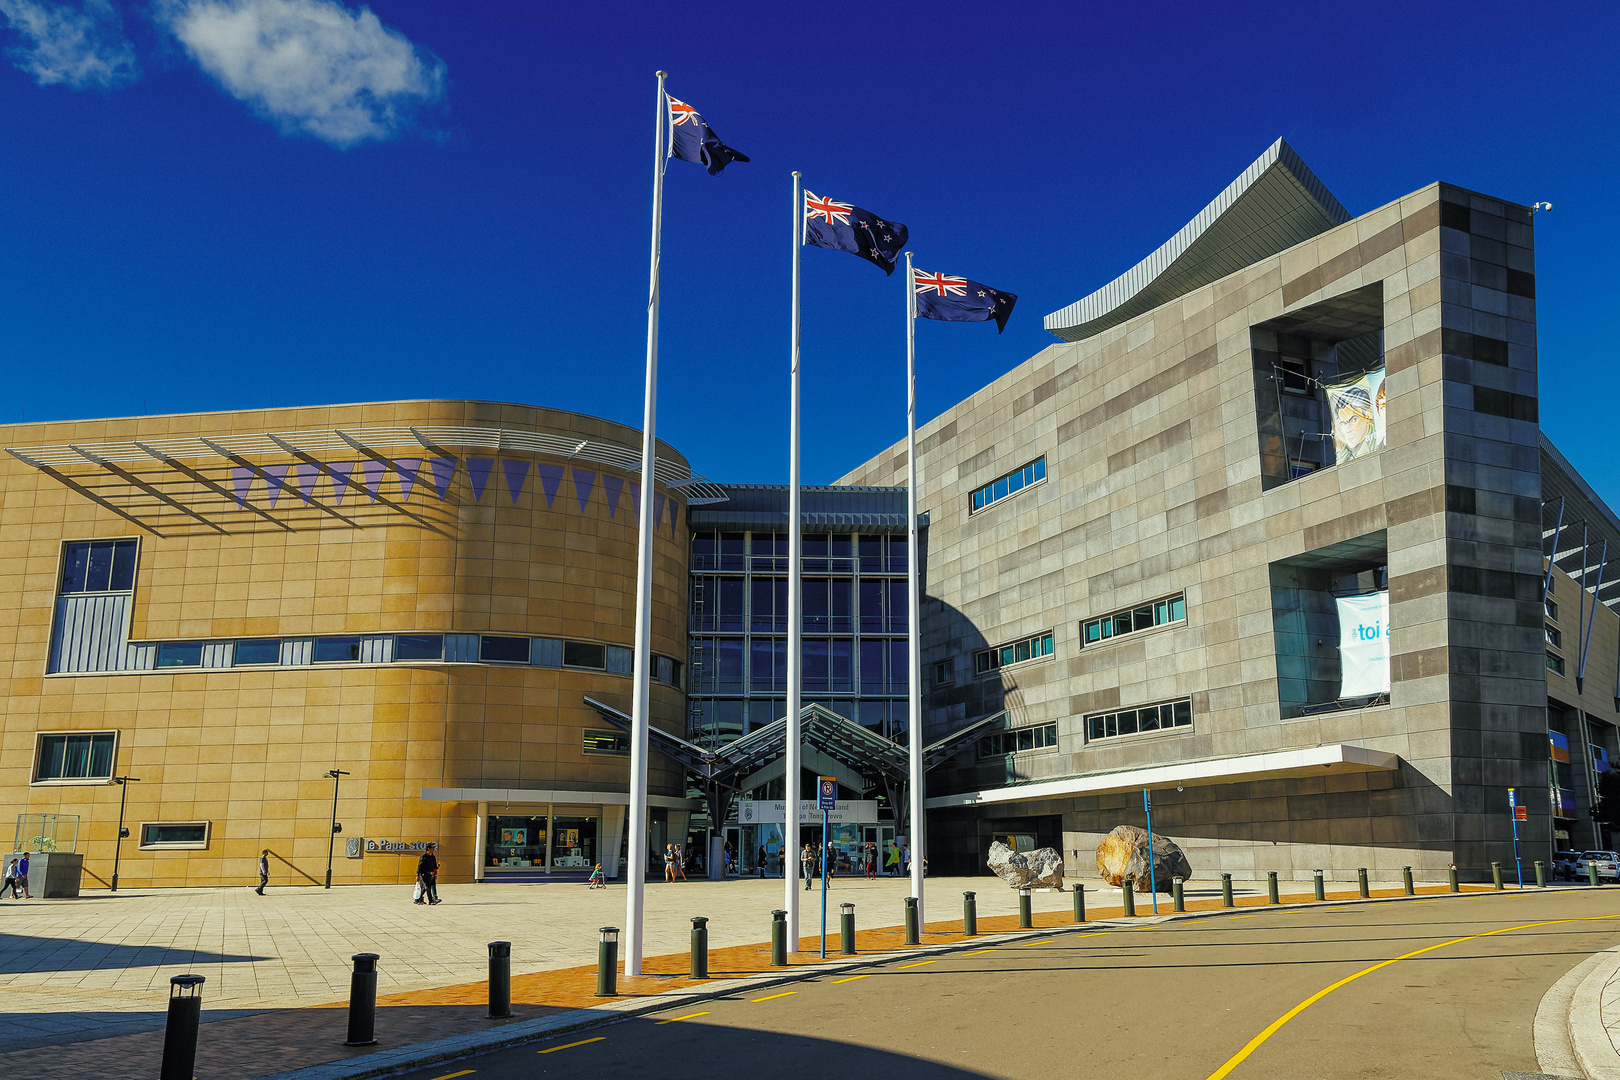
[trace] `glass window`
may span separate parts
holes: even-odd
[[[394,660],[439,660],[443,658],[443,637],[438,635],[400,635],[395,638]]]
[[[587,731],[582,732],[582,751],[587,754],[629,755],[631,747],[631,739],[629,734],[624,732]]]
[[[1126,610],[1112,613],[1081,624],[1083,645],[1091,645],[1120,636],[1184,620],[1186,616],[1184,595],[1177,595]]]
[[[1112,737],[1169,730],[1176,727],[1192,726],[1191,700],[1183,699],[1114,713],[1089,716],[1084,721],[1089,742]]]
[[[1547,669],[1561,676],[1565,675],[1565,663],[1564,659],[1556,654],[1549,651],[1546,655],[1546,663]]]
[[[985,485],[972,493],[970,513],[979,511],[1000,500],[1016,494],[1025,488],[1046,477],[1045,461],[1043,457]]]
[[[828,643],[828,688],[832,691],[854,692],[855,687],[854,672],[852,660],[853,640],[846,638],[833,638]]]
[[[1545,607],[1548,618],[1555,620],[1558,618],[1558,606],[1556,602],[1550,598],[1545,601]]]
[[[763,578],[755,577],[751,581],[752,601],[750,628],[754,633],[780,633],[787,631],[787,578]]]
[[[750,569],[757,571],[783,571],[787,569],[789,538],[788,534],[755,532],[750,535]]]
[[[718,560],[717,535],[714,531],[696,531],[692,533],[691,554],[691,566],[692,570],[716,569]]]
[[[112,776],[117,732],[99,732],[40,736],[34,780],[108,779]]]
[[[156,666],[160,668],[173,667],[193,667],[201,665],[203,646],[202,642],[162,642],[157,646]]]
[[[280,660],[281,643],[279,639],[238,640],[235,647],[233,661],[235,665],[270,665],[279,664]]]
[[[1561,632],[1557,629],[1550,625],[1545,625],[1546,642],[1548,646],[1555,648],[1561,648]]]
[[[313,663],[347,662],[358,661],[360,652],[360,637],[328,637],[315,639],[313,647]]]
[[[606,667],[606,650],[604,645],[582,642],[568,641],[564,643],[563,662],[565,666],[597,669],[603,671]]]
[[[854,631],[853,601],[853,581],[835,578],[829,582],[829,597],[828,628],[831,633],[850,633]]]
[[[209,822],[190,822],[186,823],[146,823],[141,826],[139,848],[159,847],[199,849],[206,848],[209,830]]]
[[[873,573],[880,572],[885,568],[884,549],[884,537],[880,535],[861,535],[858,539],[859,568],[861,573]]]
[[[1104,737],[1105,725],[1105,718],[1102,714],[1088,718],[1087,722],[1088,738],[1092,740],[1100,739]]]
[[[128,591],[132,589],[138,541],[131,539],[114,541],[74,542],[66,544],[63,562],[63,575],[60,590],[63,594],[89,592]]]
[[[908,642],[902,639],[888,641],[889,651],[889,682],[892,693],[908,693],[909,685]]]
[[[787,643],[785,639],[755,637],[750,640],[750,686],[752,690],[764,692],[786,692]]]
[[[935,686],[946,686],[954,683],[954,659],[950,659],[935,663],[933,670],[933,682]]]
[[[1160,726],[1160,710],[1155,706],[1138,710],[1139,729],[1144,732],[1157,730]]]
[[[1192,724],[1192,717],[1190,699],[1172,703],[1175,726],[1188,726]]]
[[[720,534],[719,547],[719,570],[745,570],[745,534],[741,532],[726,532]]]
[[[1053,637],[1051,632],[1045,632],[1039,635],[993,649],[985,650],[975,654],[975,672],[982,675],[1006,666],[1042,658],[1053,654]]]
[[[526,867],[544,865],[547,839],[547,820],[546,816],[528,817],[491,815],[488,819],[485,858],[486,865],[492,867]]]

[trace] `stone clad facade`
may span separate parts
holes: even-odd
[[[1155,825],[1184,845],[1198,873],[1354,876],[1356,867],[1413,867],[1434,877],[1454,862],[1474,878],[1513,855],[1505,789],[1515,785],[1530,811],[1525,836],[1549,838],[1547,696],[1532,219],[1528,208],[1436,183],[1082,340],[1051,346],[920,429],[921,506],[928,517],[923,652],[928,737],[1005,708],[1009,728],[1056,726],[1056,745],[987,758],[967,752],[929,777],[931,865],[970,873],[992,834],[1060,830],[1069,856],[1083,858],[1114,825],[1142,823],[1141,790],[966,805],[954,793],[1337,745],[1396,754],[1398,768],[1289,775],[1155,792]],[[1319,618],[1332,593],[1383,588],[1387,579],[1393,681],[1387,698],[1354,708],[1323,708],[1314,684],[1338,684],[1336,624]],[[1321,414],[1285,399],[1291,354],[1319,383],[1380,364],[1388,374],[1385,448],[1336,466]],[[1088,738],[1086,716],[1176,699],[1190,703],[1192,724],[1125,738]],[[1083,646],[1085,621],[1184,595],[1186,619]],[[975,652],[1051,632],[1052,655],[990,673],[975,671]],[[973,492],[1038,459],[1045,478],[975,511]],[[846,475],[843,484],[903,483],[903,443]]]

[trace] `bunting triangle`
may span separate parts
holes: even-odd
[[[381,482],[385,471],[385,462],[374,459],[365,459],[359,463],[359,470],[363,479],[364,486],[372,502],[376,502],[379,495]]]
[[[490,478],[495,462],[494,458],[471,457],[466,460],[468,472],[475,503],[480,500]]]
[[[351,477],[358,464],[356,461],[345,463],[332,463],[328,465],[332,478],[334,501],[336,505],[341,505],[350,486],[357,484]]]
[[[655,492],[653,499],[654,516],[653,521],[655,532],[661,528],[663,520],[663,513],[666,496],[662,493]]]
[[[524,487],[529,467],[529,462],[505,459],[501,462],[512,503],[516,503]]]
[[[673,536],[677,535],[678,529],[678,520],[680,512],[680,504],[672,497],[669,502],[671,532]]]
[[[239,507],[245,507],[254,476],[254,469],[247,467],[236,466],[231,468],[231,477],[232,485]]]
[[[639,520],[640,500],[640,486],[638,482],[632,480],[625,483],[630,493],[630,501],[633,515]]]
[[[402,500],[408,502],[423,463],[423,459],[395,459],[393,465],[398,474]]]
[[[623,478],[610,474],[603,473],[601,477],[602,484],[610,518],[611,519],[615,516],[624,482]]]
[[[450,483],[453,477],[457,459],[450,456],[439,456],[431,459],[429,463],[431,471],[433,485],[437,498],[441,501],[445,498]]]
[[[313,493],[315,481],[320,471],[320,464],[312,462],[300,462],[294,466],[294,471],[296,487],[304,505],[309,505]]]
[[[543,463],[536,463],[536,469],[540,476],[547,507],[551,508],[564,474],[564,468],[559,465]]]
[[[266,466],[263,471],[266,481],[269,507],[273,509],[286,486],[287,477],[292,467],[291,464]]]
[[[581,514],[586,511],[595,482],[597,473],[591,471],[574,468],[572,474],[577,500]]]

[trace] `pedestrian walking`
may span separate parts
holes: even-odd
[[[17,862],[17,884],[21,885],[23,892],[23,898],[30,899],[31,895],[29,888],[29,854],[25,851]]]
[[[421,887],[421,898],[415,902],[436,905],[441,902],[436,890],[436,877],[439,867],[435,856],[432,850],[425,850],[419,859],[417,871],[419,883]]]
[[[816,856],[810,844],[806,843],[803,848],[800,858],[805,891],[810,891]]]
[[[825,846],[825,850],[823,862],[825,875],[830,882],[835,876],[838,851],[830,840]]]
[[[686,859],[686,855],[683,846],[676,844],[675,851],[675,868],[680,880],[684,881],[688,880],[685,867]]]
[[[864,874],[867,879],[875,879],[877,859],[875,844],[867,843],[864,855]]]
[[[259,857],[258,864],[259,883],[255,891],[262,898],[269,879],[269,849],[264,849]]]
[[[895,876],[900,860],[900,850],[897,844],[892,843],[887,855],[885,862],[885,869],[887,876]]]
[[[760,879],[764,879],[766,875],[766,865],[768,858],[768,853],[766,848],[762,843],[757,850],[756,863],[757,874]]]
[[[7,867],[3,879],[0,883],[0,896],[9,891],[13,899],[20,898],[18,891],[18,859],[13,859]]]
[[[901,850],[901,876],[909,876],[912,854],[909,845]]]
[[[664,870],[666,883],[673,883],[675,880],[675,852],[672,844],[667,844],[663,857]]]

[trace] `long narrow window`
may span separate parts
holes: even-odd
[[[1193,721],[1190,698],[1161,703],[1107,713],[1088,715],[1085,721],[1088,742],[1126,736],[1174,730],[1181,728],[1190,729]]]
[[[34,781],[65,780],[103,780],[112,776],[117,736],[116,732],[95,732],[97,733],[40,735]]]
[[[1133,608],[1117,611],[1082,624],[1082,645],[1092,645],[1125,635],[1185,620],[1186,610],[1184,595],[1178,594]]]
[[[980,759],[1007,755],[1022,751],[1052,748],[1057,747],[1057,725],[1053,723],[1041,726],[1020,728],[996,733],[983,737],[979,740],[977,754]]]
[[[984,675],[1002,668],[1044,658],[1053,655],[1053,635],[1050,630],[1032,637],[990,649],[978,651],[975,655],[975,674]]]
[[[1001,477],[973,492],[970,513],[979,511],[993,504],[1018,493],[1026,488],[1044,480],[1046,476],[1046,464],[1043,456],[1017,470]]]

